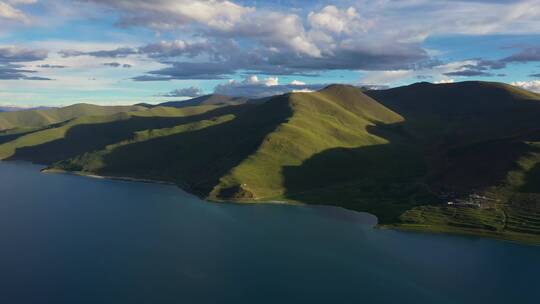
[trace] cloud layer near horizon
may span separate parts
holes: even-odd
[[[540,37],[540,0],[498,1],[471,0],[411,1],[384,0],[294,1],[272,2],[213,0],[0,0],[0,40],[0,79],[19,81],[14,87],[23,90],[33,85],[42,90],[57,88],[93,88],[120,93],[128,88],[155,88],[148,96],[156,96],[177,87],[191,88],[203,83],[205,92],[223,90],[249,91],[249,86],[256,85],[240,79],[246,75],[261,75],[257,85],[260,90],[265,79],[280,78],[286,82],[296,78],[313,85],[339,81],[360,84],[394,85],[419,80],[445,82],[464,79],[504,79],[508,82],[525,83],[538,76],[538,71],[527,67],[540,61],[540,42],[533,37]],[[489,37],[491,45],[500,37],[524,37],[519,43],[501,42],[485,54],[463,45],[463,50],[456,50],[456,44],[442,42],[432,47],[432,39],[479,36],[478,45],[482,45],[481,37]],[[281,84],[271,89],[292,90],[293,86]],[[56,80],[45,81],[36,86],[36,80]],[[100,41],[101,37],[109,37],[108,41]]]

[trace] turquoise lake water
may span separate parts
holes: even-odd
[[[41,174],[37,165],[0,162],[0,303],[317,303],[540,303],[540,248],[481,238],[401,232],[373,228],[374,216],[334,208],[273,205],[243,206],[239,205],[207,203],[172,186],[96,179],[60,174]]]

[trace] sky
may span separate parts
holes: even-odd
[[[540,93],[540,0],[339,0],[335,1],[301,0],[258,1],[180,0],[0,0],[0,105],[23,106],[60,106],[83,102],[99,104],[130,104],[142,102],[155,103],[171,100],[178,100],[214,93],[238,96],[262,97],[292,91],[312,91],[333,83],[342,83],[379,88],[405,85],[421,81],[439,83],[475,80],[507,82]]]

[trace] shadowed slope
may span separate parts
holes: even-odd
[[[433,183],[455,190],[464,191],[491,186],[503,182],[508,172],[517,167],[517,160],[528,153],[530,149],[524,142],[533,139],[540,131],[540,95],[504,84],[479,82],[465,82],[452,84],[439,84],[421,83],[393,89],[366,92],[381,103],[403,115],[407,120],[402,129],[422,145],[430,165],[430,176]]]

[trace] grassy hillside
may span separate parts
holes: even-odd
[[[398,134],[388,138],[380,137],[373,130],[379,126],[403,122],[402,117],[386,108],[353,87],[347,86],[331,86],[319,92],[311,93],[295,93],[280,98],[291,107],[292,116],[267,136],[256,152],[251,155],[220,180],[209,196],[215,199],[254,200],[284,200],[344,206],[351,209],[374,212],[384,221],[392,219],[407,209],[390,202],[390,197],[394,198],[403,194],[397,190],[389,194],[387,202],[394,207],[382,207],[391,212],[381,212],[382,201],[378,196],[365,193],[359,194],[358,188],[370,188],[375,184],[387,183],[398,188],[395,184],[406,183],[408,187],[415,187],[416,180],[422,173],[424,168],[421,160],[411,147],[390,143]],[[400,197],[400,202],[410,207],[409,197]],[[372,190],[381,194],[382,189]],[[346,191],[335,191],[338,187]]]
[[[377,215],[381,224],[414,230],[476,234],[540,244],[540,96],[504,84],[477,82],[453,84],[436,85],[424,83],[389,90],[364,92],[352,86],[334,85],[314,93],[294,93],[274,97],[263,103],[214,103],[189,107],[160,107],[102,116],[84,116],[40,130],[18,135],[10,140],[0,141],[0,159],[24,159],[51,165],[52,168],[111,176],[127,176],[173,182],[194,193],[218,201],[259,202],[275,200],[340,206]]]
[[[118,113],[145,109],[144,107],[136,106],[101,106],[86,104],[78,104],[67,107],[38,110],[34,110],[10,112],[6,112],[0,113],[0,132],[11,129],[32,129],[39,128],[73,119],[81,116],[90,115],[98,116],[99,115],[109,115]]]
[[[40,163],[48,164],[76,156],[82,153],[89,152],[101,149],[108,145],[133,137],[135,132],[146,130],[172,127],[180,124],[212,118],[219,115],[226,115],[236,111],[241,111],[242,107],[228,107],[220,108],[216,106],[200,106],[202,107],[177,109],[160,107],[138,111],[99,116],[83,116],[59,125],[26,134],[4,144],[0,145],[0,159],[18,160],[16,159],[30,160]]]

